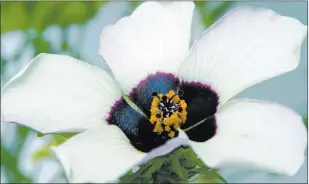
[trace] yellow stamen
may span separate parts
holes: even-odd
[[[175,132],[174,131],[170,131],[168,135],[169,137],[173,138],[175,136]]]
[[[180,127],[180,125],[179,124],[175,124],[173,125],[174,129],[179,129]]]
[[[170,117],[168,117],[164,119],[163,124],[167,126],[169,126],[173,125],[173,119]]]
[[[153,124],[158,121],[158,118],[154,115],[152,115],[150,119],[150,122]]]
[[[173,95],[174,97],[175,93],[173,90],[170,90],[166,95],[169,100]]]
[[[165,126],[165,130],[166,132],[170,132],[171,130],[170,126]]]
[[[159,134],[163,132],[168,132],[168,136],[170,137],[174,137],[175,135],[175,130],[176,132],[180,128],[181,124],[185,123],[185,122],[187,118],[187,111],[186,113],[187,105],[185,101],[186,100],[181,100],[174,90],[170,90],[167,94],[158,94],[154,96],[151,104],[150,115],[150,122],[154,125],[154,129],[153,131]],[[166,95],[167,101],[163,101],[162,97]],[[162,124],[165,124],[164,129]],[[172,99],[172,101],[168,101],[171,99]],[[165,117],[162,116],[165,115]]]
[[[179,114],[181,119],[182,123],[186,123],[185,122],[187,118],[187,112],[184,111]]]
[[[187,107],[187,105],[185,101],[184,100],[180,100],[180,105],[183,109],[184,111]]]
[[[161,122],[157,122],[153,131],[158,133],[162,133],[163,132],[163,128],[161,124]]]
[[[157,106],[152,106],[151,111],[150,109],[151,114],[156,114],[158,111],[159,110]]]
[[[155,96],[154,98],[153,96],[153,101],[152,102],[150,111],[152,114],[157,112],[158,110],[158,104],[160,103],[160,99],[159,98]]]
[[[176,125],[180,123],[181,123],[181,119],[178,117],[178,113],[175,113],[171,115],[168,120],[171,124]]]
[[[172,100],[174,104],[181,102],[180,101],[180,100],[179,96],[175,96],[175,98],[174,96]]]

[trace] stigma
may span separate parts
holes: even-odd
[[[153,92],[152,94],[153,98],[152,100],[150,112],[151,113],[150,122],[154,125],[154,129],[153,131],[159,134],[164,133],[162,132],[167,132],[169,137],[171,137],[171,138],[175,136],[175,132],[179,129],[181,125],[185,123],[187,116],[187,105],[185,101],[180,99],[178,92],[177,93],[173,90],[171,90],[166,94],[158,94],[157,92]]]

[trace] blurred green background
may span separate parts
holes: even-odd
[[[110,71],[106,64],[98,54],[99,37],[101,29],[106,25],[113,23],[122,17],[131,13],[140,2],[80,2],[31,2],[18,1],[14,2],[1,2],[1,87],[36,55],[42,52],[67,54]],[[42,149],[55,140],[52,136],[37,137],[36,132],[24,127],[1,123],[1,182],[64,182],[65,178],[59,164]],[[294,109],[302,115],[307,118],[307,39],[302,47],[301,62],[299,67],[294,71],[287,74],[262,83],[250,88],[238,95],[238,97],[247,97],[279,102]],[[281,14],[299,19],[303,24],[307,24],[307,2],[302,2],[197,2],[192,25],[192,38],[191,43],[198,38],[203,31],[229,9],[239,5],[263,6],[274,10]],[[307,166],[304,164],[299,172],[294,177],[280,176],[259,172],[249,172],[227,168],[219,172],[228,182],[288,182],[307,183]]]

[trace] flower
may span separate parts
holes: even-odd
[[[219,168],[229,164],[291,175],[295,174],[303,163],[307,132],[300,116],[287,107],[274,103],[250,99],[230,99],[241,91],[255,84],[295,69],[299,62],[301,44],[306,35],[307,27],[294,18],[285,17],[265,8],[239,7],[230,11],[206,31],[200,40],[194,44],[189,53],[189,47],[192,13],[194,9],[194,2],[143,2],[130,16],[122,18],[115,24],[104,28],[101,35],[99,52],[106,61],[113,72],[115,80],[103,70],[68,56],[48,54],[40,54],[31,61],[28,66],[7,83],[2,91],[2,120],[6,122],[14,122],[30,127],[43,133],[68,132],[83,132],[71,138],[63,144],[53,149],[63,166],[70,182],[107,182],[114,181],[132,167],[160,155],[164,155],[183,144],[191,146],[198,156],[210,167]]]

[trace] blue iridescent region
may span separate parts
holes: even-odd
[[[178,87],[179,81],[174,75],[168,73],[164,73],[158,72],[157,73],[149,75],[146,79],[142,80],[138,85],[138,86],[133,89],[129,96],[132,101],[149,117],[150,115],[150,108],[152,100],[152,94],[153,92],[157,92],[163,94],[165,94],[172,90],[176,91]]]
[[[146,121],[146,120],[142,115],[138,113],[132,108],[130,106],[124,99],[124,98],[120,97],[122,98],[116,102],[112,109],[110,113],[110,115],[107,119],[107,122],[110,124],[114,124],[116,125],[126,134],[138,135],[137,125],[140,120],[145,119],[144,121]]]
[[[131,142],[132,145],[137,149],[144,152],[148,152],[166,143],[170,138],[166,132],[159,134],[153,131],[155,126],[146,118],[133,109],[122,97],[116,102],[111,110],[110,115],[107,119],[108,123],[116,125],[124,132]],[[170,90],[176,90],[178,83],[178,79],[171,74],[161,73],[156,73],[149,76],[140,82],[137,87],[133,89],[129,96],[132,101],[149,117],[150,113],[150,108],[152,100],[152,94],[154,91],[165,94]],[[174,137],[178,137],[178,132],[176,132]]]
[[[153,131],[154,125],[150,123],[148,119],[143,116],[136,111],[122,98],[116,102],[114,106],[111,110],[110,115],[107,119],[107,122],[110,124],[117,125],[125,134],[129,139],[132,145],[137,149],[143,152],[148,152],[155,148],[161,146],[171,138],[166,134],[158,134]],[[177,132],[175,136],[179,136]]]

